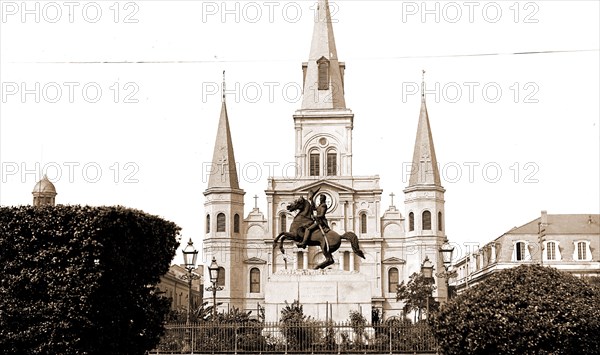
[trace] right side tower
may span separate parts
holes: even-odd
[[[426,257],[435,265],[434,273],[437,296],[446,297],[447,293],[445,279],[436,277],[435,274],[444,271],[443,261],[438,252],[445,241],[445,214],[444,207],[445,203],[444,196],[445,190],[442,186],[427,109],[423,81],[421,96],[421,104],[410,175],[409,184],[404,190],[405,198],[405,208],[407,219],[406,232],[407,240],[407,275],[404,275],[406,280],[414,272],[420,272],[420,267]]]

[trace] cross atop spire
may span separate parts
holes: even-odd
[[[223,70],[222,90],[222,100],[223,104],[225,102],[226,84],[225,74],[225,70]]]
[[[425,74],[426,72],[423,68],[422,73],[422,77],[421,94],[421,95],[424,100],[425,94]]]
[[[344,64],[338,61],[337,51],[336,47],[329,4],[327,0],[319,0],[317,9],[309,58],[308,62],[304,64],[303,68],[304,72],[304,95],[301,109],[346,109],[344,94],[343,80]]]

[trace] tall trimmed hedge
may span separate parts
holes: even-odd
[[[163,324],[170,302],[154,292],[154,287],[166,272],[178,246],[179,227],[173,223],[140,211],[120,207],[42,206],[0,207],[0,354],[142,354],[156,345],[163,330]]]
[[[554,354],[600,354],[600,288],[584,280],[553,268],[534,265],[517,267],[493,273],[487,279],[462,293],[445,305],[434,321],[436,337],[442,351],[445,355],[468,354]]]

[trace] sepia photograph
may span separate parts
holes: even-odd
[[[563,1],[224,0],[0,1],[0,353],[15,354],[585,354],[600,354],[600,185],[600,1]]]

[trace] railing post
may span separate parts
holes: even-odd
[[[237,355],[238,339],[237,326],[234,326],[234,331],[235,333],[234,338],[235,342],[234,349],[234,353]]]
[[[195,335],[194,328],[192,324],[189,325],[190,329],[189,330],[191,334],[191,341],[190,339],[191,345],[190,343],[191,349],[191,354],[195,353],[194,352],[194,343]]]
[[[389,324],[388,327],[389,333],[388,331],[389,337],[389,353],[392,354],[392,337],[391,324]]]

